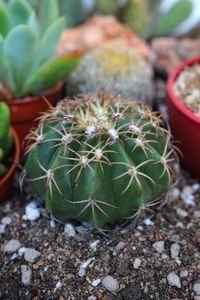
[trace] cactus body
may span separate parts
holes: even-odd
[[[121,14],[121,18],[122,22],[126,24],[134,30],[138,35],[142,36],[146,36],[150,28],[148,28],[149,23],[148,16],[149,0],[128,0],[127,2],[122,9]]]
[[[152,69],[150,63],[149,63],[132,50],[126,49],[115,49],[111,47],[102,48],[93,50],[85,55],[82,59],[79,65],[71,75],[68,82],[67,89],[67,93],[73,94],[80,93],[92,93],[98,91],[107,91],[112,89],[113,94],[117,94],[120,93],[124,98],[134,97],[137,99],[146,101],[150,103],[151,99],[153,86],[152,79]]]
[[[144,207],[151,205],[153,201],[167,191],[171,181],[170,175],[171,171],[169,164],[172,152],[168,133],[160,125],[160,118],[148,108],[140,103],[127,101],[118,96],[105,95],[99,96],[81,97],[74,101],[67,100],[60,103],[56,108],[52,108],[49,113],[43,116],[38,129],[31,134],[30,139],[29,154],[25,166],[27,179],[34,192],[45,197],[46,207],[51,210],[56,218],[62,221],[70,219],[86,220],[94,226],[101,226],[138,215]]]
[[[12,146],[13,141],[11,133],[9,128],[10,126],[10,114],[9,109],[6,103],[2,102],[0,102],[0,179],[4,173],[5,173],[6,169],[4,162],[4,160],[6,156],[9,152]]]
[[[119,7],[118,2],[117,0],[108,0],[110,1],[104,0],[96,0],[96,7],[97,11],[98,11],[103,14],[108,15],[116,15],[118,11]]]

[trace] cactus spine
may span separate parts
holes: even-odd
[[[161,119],[147,107],[134,101],[129,102],[118,96],[114,97],[110,95],[98,96],[82,96],[74,101],[64,100],[42,117],[38,129],[30,134],[30,145],[28,149],[29,154],[25,166],[25,171],[28,181],[34,192],[45,197],[46,207],[51,210],[54,216],[61,221],[72,219],[85,220],[98,227],[128,218],[133,218],[140,213],[143,208],[153,204],[156,199],[166,192],[171,182],[171,170],[170,163],[173,159],[173,151],[171,147],[169,133],[160,126]]]

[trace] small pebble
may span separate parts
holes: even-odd
[[[148,225],[153,226],[154,224],[154,223],[151,219],[147,218],[143,221],[144,224],[148,226]]]
[[[64,233],[68,235],[70,237],[74,237],[76,234],[75,228],[71,223],[67,223],[66,225],[65,223],[64,229]]]
[[[108,291],[113,292],[117,291],[119,287],[119,285],[116,279],[113,278],[113,277],[109,275],[105,277],[104,278],[102,282],[102,284]]]
[[[79,277],[84,277],[86,274],[86,272],[84,268],[80,268],[78,274]]]
[[[160,241],[156,242],[152,245],[155,250],[159,253],[162,254],[160,253],[164,252],[165,248],[164,247],[165,242],[163,241]]]
[[[180,272],[180,277],[183,278],[188,276],[188,271],[186,270],[184,270]]]
[[[11,257],[10,256],[10,260],[15,260],[17,257],[17,253],[13,253]]]
[[[199,219],[200,219],[200,210],[194,211],[194,215],[193,213],[194,217],[194,218]]]
[[[174,272],[170,272],[167,276],[168,283],[170,286],[174,286],[180,289],[181,287],[181,283],[179,278]]]
[[[62,287],[62,285],[61,281],[58,281],[55,286],[56,289],[58,289]]]
[[[193,285],[193,289],[196,295],[199,296],[200,294],[200,282],[197,283],[196,283]]]
[[[136,258],[134,261],[133,266],[133,268],[137,270],[137,268],[138,270],[141,264],[141,259],[140,258]]]
[[[114,251],[118,251],[117,252],[123,249],[125,246],[126,245],[125,242],[121,241],[119,242],[118,242],[114,249],[116,250]]]
[[[84,268],[83,269],[87,268],[94,259],[95,258],[91,258],[81,264],[80,268]]]
[[[27,249],[24,254],[24,259],[28,262],[32,263],[36,262],[40,255],[41,255],[40,252],[39,252],[36,250],[32,248],[27,248]]]
[[[173,243],[170,248],[171,256],[172,259],[176,259],[178,257],[180,250],[180,248],[179,244],[175,243]]]
[[[12,221],[13,220],[9,217],[4,217],[1,219],[1,223],[6,225],[10,225]]]
[[[100,240],[97,240],[95,241],[91,243],[90,243],[89,247],[92,249],[96,249],[98,244],[99,244]]]
[[[21,247],[18,251],[18,255],[21,256],[26,252],[28,248],[26,247]]]
[[[200,296],[194,296],[194,300],[200,300]]]
[[[32,272],[29,266],[25,265],[22,265],[21,268],[21,281],[23,285],[27,286],[31,284],[32,274]]]
[[[0,224],[0,234],[5,233],[6,224]]]
[[[200,184],[198,183],[196,183],[192,185],[192,189],[193,193],[198,192],[196,191],[200,191]]]
[[[89,295],[88,300],[97,300],[97,297],[92,295],[93,296],[90,296]]]
[[[13,253],[15,252],[20,248],[21,244],[18,240],[14,239],[13,239],[9,241],[3,246],[3,250],[4,252]]]
[[[52,218],[50,221],[50,226],[51,228],[55,228],[56,226],[56,224],[54,220]]]
[[[95,287],[99,285],[101,281],[100,279],[97,279],[92,281],[92,286]]]
[[[184,210],[180,208],[177,208],[176,211],[177,215],[182,218],[184,218],[188,216],[188,215],[187,211]]]
[[[22,219],[24,220],[33,221],[37,220],[40,216],[40,211],[37,207],[37,204],[33,201],[31,202],[26,206],[25,211],[25,215],[23,215]]]

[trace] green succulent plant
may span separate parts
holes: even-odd
[[[43,0],[41,6],[40,13],[40,17],[36,16],[36,12],[26,0],[11,0],[7,3],[0,1],[0,79],[5,85],[9,87],[16,98],[20,98],[29,95],[37,95],[50,89],[57,83],[65,78],[73,69],[77,64],[79,60],[78,55],[73,53],[54,58],[55,52],[60,35],[65,25],[65,21],[63,17],[58,17],[58,7],[56,0]]]
[[[6,167],[4,161],[6,156],[9,152],[12,146],[13,142],[12,133],[11,135],[10,128],[10,114],[9,109],[6,103],[2,102],[0,102],[0,178],[3,176],[6,171]]]
[[[162,196],[168,189],[171,183],[171,174],[172,170],[170,164],[173,160],[173,150],[171,146],[169,133],[161,125],[161,120],[157,114],[151,112],[149,108],[141,103],[124,100],[119,96],[105,95],[81,96],[75,100],[65,100],[60,102],[56,108],[52,108],[42,117],[38,128],[29,135],[30,144],[27,150],[28,156],[25,166],[25,173],[29,184],[34,192],[45,198],[46,206],[58,220],[64,221],[71,219],[85,220],[97,228],[109,223],[134,218],[150,206],[158,202],[157,198]]]
[[[178,27],[183,22],[188,19],[193,9],[193,2],[190,0],[176,0],[178,1],[174,1],[174,3],[170,9],[165,13],[160,13],[157,21],[155,25],[154,30],[152,35],[155,36],[163,36],[173,34],[174,32]]]
[[[103,14],[108,15],[116,15],[118,13],[119,9],[119,5],[117,0],[108,0],[110,1],[104,0],[96,0],[96,7],[97,11]]]
[[[145,37],[149,35],[150,28],[149,27],[149,0],[127,0],[125,5],[122,8],[120,14],[121,21],[126,24],[130,27],[139,35]]]
[[[152,75],[152,69],[151,64],[142,58],[139,54],[132,50],[125,48],[104,47],[104,48],[95,49],[86,54],[81,60],[79,65],[68,78],[67,91],[68,94],[91,93],[98,91],[107,91],[112,88],[112,93],[116,94],[120,93],[125,98],[134,97],[139,100],[143,100],[151,103],[153,86]]]

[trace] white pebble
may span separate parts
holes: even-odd
[[[81,264],[80,268],[86,269],[94,259],[95,258],[91,258]]]
[[[180,289],[181,287],[181,283],[179,278],[174,272],[170,272],[167,276],[168,283],[170,286],[174,286]]]
[[[141,259],[140,258],[136,258],[134,261],[133,266],[134,269],[139,269],[139,268],[141,264]]]
[[[180,208],[177,208],[176,211],[177,215],[180,217],[184,218],[188,216],[188,215],[187,211],[184,210]]]
[[[62,287],[62,285],[61,281],[58,281],[55,286],[56,289],[58,289]]]
[[[14,252],[10,258],[10,260],[15,260],[17,258],[17,254],[15,253]]]
[[[95,241],[91,243],[90,243],[89,247],[92,249],[96,249],[98,244],[99,244],[100,240],[97,240]]]
[[[4,224],[8,225],[11,224],[12,220],[10,217],[4,217],[1,219],[1,223]]]
[[[36,262],[36,261],[39,257],[41,255],[40,252],[39,252],[36,250],[32,248],[27,248],[27,249],[24,254],[24,259],[28,262],[32,263]]]
[[[84,277],[86,274],[86,272],[84,268],[80,268],[78,274],[79,277]]]
[[[200,184],[197,183],[192,185],[192,189],[193,193],[194,193],[200,190]]]
[[[77,234],[76,233],[74,226],[70,223],[67,223],[66,225],[65,223],[64,229],[64,233],[68,235],[69,237],[73,237]]]
[[[175,200],[179,198],[180,196],[180,190],[179,189],[175,187],[176,188],[173,188],[170,192],[170,197],[173,199],[171,200]]]
[[[154,224],[154,223],[151,219],[147,218],[144,220],[144,224],[148,226],[149,225],[153,226]]]
[[[22,265],[21,268],[21,281],[23,285],[27,286],[31,284],[32,274],[32,272],[29,266],[25,265]]]
[[[54,219],[50,220],[50,226],[51,228],[55,228],[56,226],[56,224],[54,220],[52,220]]]
[[[195,294],[199,296],[200,294],[200,283],[196,283],[193,285],[193,289],[195,293]]]
[[[186,270],[184,270],[180,272],[180,277],[183,278],[188,276],[188,271]]]
[[[88,300],[97,300],[97,297],[93,295],[92,295],[88,297]]]
[[[179,244],[175,243],[173,243],[170,248],[171,256],[172,259],[176,259],[178,257],[180,250],[180,248]]]
[[[25,211],[25,215],[23,215],[22,219],[24,220],[33,221],[37,220],[40,216],[40,211],[37,207],[37,204],[33,201],[31,202],[26,206]]]
[[[27,251],[27,247],[21,247],[18,251],[18,255],[21,256]]]
[[[115,279],[111,276],[109,275],[107,276],[103,279],[102,284],[108,291],[113,292],[117,291],[119,287],[119,285],[116,279]]]
[[[3,250],[4,252],[13,253],[15,252],[20,248],[21,244],[18,240],[13,239],[9,241],[3,246]]]
[[[95,287],[99,285],[101,281],[100,279],[97,279],[92,281],[92,286]]]
[[[164,248],[165,242],[163,241],[159,241],[157,242],[156,242],[152,245],[155,250],[159,253],[165,252],[164,251],[165,249]]]
[[[122,250],[125,246],[126,245],[125,242],[121,241],[120,242],[119,241],[115,247],[115,250],[118,251]]]
[[[0,234],[5,233],[6,224],[0,224]]]

